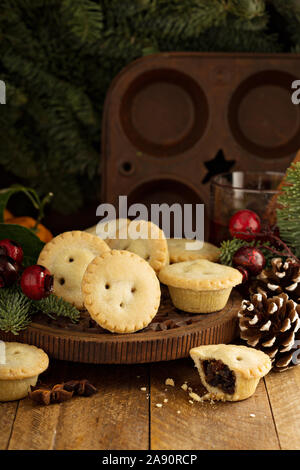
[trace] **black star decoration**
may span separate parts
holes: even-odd
[[[229,172],[234,165],[235,164],[235,160],[226,160],[224,154],[222,150],[219,150],[214,158],[214,159],[204,162],[204,164],[208,171],[202,181],[202,184],[209,182],[212,177],[218,174]]]

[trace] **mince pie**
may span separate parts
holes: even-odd
[[[185,261],[189,261],[197,259],[206,259],[210,261],[214,262],[218,261],[220,254],[220,249],[213,245],[207,242],[202,242],[202,243],[197,240],[190,240],[185,238],[179,239],[172,238],[167,240],[168,248],[169,249],[170,263],[176,263]],[[200,248],[199,245],[203,245]]]
[[[143,329],[152,321],[158,310],[160,302],[160,284],[154,271],[146,261],[136,254],[120,250],[113,250],[97,257],[89,264],[83,277],[82,286],[82,292],[85,306],[92,318],[103,328],[115,333],[131,333]]]
[[[271,368],[271,360],[266,354],[258,350],[244,346],[219,344],[217,345],[206,345],[194,348],[190,350],[190,355],[194,361],[199,373],[201,381],[207,391],[202,399],[208,399],[226,401],[239,401],[250,397],[255,391],[258,384],[259,380],[269,372]]]
[[[166,266],[160,271],[159,276],[160,281],[168,286],[171,298],[174,305],[181,310],[192,313],[209,313],[221,310],[225,307],[232,289],[236,285],[242,283],[242,274],[236,269],[215,263],[202,259],[188,261],[174,264]]]
[[[124,250],[135,253],[148,262],[157,274],[165,265],[169,264],[169,258],[168,245],[163,231],[156,225],[154,223],[143,220],[135,220],[128,223],[127,230],[127,234],[125,234],[125,229],[123,225],[122,228],[117,234],[117,238],[108,240],[108,244],[111,249]]]
[[[12,401],[21,399],[27,396],[31,387],[36,385],[39,375],[47,369],[49,364],[49,359],[47,355],[43,350],[31,345],[14,342],[4,342],[2,344],[3,350],[1,355],[0,370],[0,402],[5,401]]]
[[[55,295],[73,304],[79,309],[84,308],[81,286],[82,278],[85,271],[90,262],[97,256],[110,251],[110,249],[104,241],[95,235],[81,231],[65,232],[59,235],[46,244],[39,256],[38,263],[48,269],[54,277],[54,283],[53,290]]]

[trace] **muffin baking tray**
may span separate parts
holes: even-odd
[[[128,195],[128,203],[142,202],[148,205],[152,203],[209,203],[209,176],[222,171],[222,158],[233,163],[232,170],[285,170],[300,146],[300,107],[293,104],[291,100],[293,81],[300,78],[300,56],[291,54],[279,55],[249,54],[173,53],[165,53],[142,58],[128,65],[114,80],[107,95],[103,121],[102,146],[102,200],[118,205],[118,195]]]

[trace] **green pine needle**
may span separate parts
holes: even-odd
[[[271,259],[275,256],[271,251],[266,248],[269,244],[269,242],[263,243],[254,240],[249,242],[250,241],[235,238],[223,241],[220,247],[221,251],[220,256],[220,263],[229,266],[233,266],[232,259],[234,255],[238,249],[244,246],[251,246],[251,247],[255,246],[260,249],[264,256],[266,261],[266,267],[270,266]]]
[[[32,315],[36,313],[42,313],[47,315],[52,318],[60,317],[62,316],[70,319],[74,323],[78,321],[80,317],[80,312],[72,305],[61,298],[59,298],[52,294],[48,297],[39,301],[34,301],[25,296],[18,285],[0,289],[0,330],[12,333],[16,335],[22,330],[26,329],[32,321]]]
[[[222,242],[220,247],[221,251],[220,256],[220,263],[228,266],[232,266],[232,260],[233,256],[235,253],[240,247],[248,245],[249,244],[245,241],[240,239],[234,238],[231,240],[226,240]]]
[[[44,313],[52,318],[59,317],[65,317],[69,318],[74,323],[78,321],[80,317],[80,313],[77,308],[72,305],[68,302],[51,294],[50,296],[38,301],[33,302],[33,305],[37,312]]]
[[[6,332],[10,332],[16,335],[22,330],[26,329],[31,322],[31,300],[26,297],[19,289],[11,288],[2,288],[0,291],[0,329]]]
[[[1,168],[29,187],[34,187],[42,194],[54,191],[53,208],[61,212],[72,213],[96,197],[99,177],[99,154],[103,105],[107,91],[114,77],[130,62],[144,55],[155,52],[186,51],[262,52],[267,53],[300,51],[300,19],[299,6],[296,1],[276,0],[152,0],[0,0],[0,60],[1,78],[7,85],[7,104],[1,107],[0,120],[1,137],[0,156]]]
[[[291,165],[291,167],[287,170],[285,182],[288,183],[282,187],[282,193],[278,198],[278,202],[281,207],[277,211],[277,224],[279,228],[281,238],[291,247],[298,258],[300,257],[300,178],[300,162],[298,162]]]

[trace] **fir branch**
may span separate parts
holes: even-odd
[[[245,246],[249,244],[244,240],[236,238],[234,238],[230,240],[225,240],[221,243],[220,250],[221,250],[220,255],[220,263],[228,266],[232,266],[232,260],[233,256],[237,250],[243,246]]]
[[[75,212],[90,196],[90,191],[85,191],[90,182],[94,188],[98,183],[99,152],[101,133],[101,116],[106,92],[114,76],[129,62],[148,53],[167,51],[183,51],[274,52],[300,50],[300,13],[295,1],[272,0],[273,8],[284,25],[286,44],[282,43],[279,27],[269,19],[271,1],[259,0],[75,0],[1,0],[0,17],[0,62],[1,78],[7,85],[7,105],[1,108],[0,123],[1,132],[0,165],[20,182],[27,186],[39,188],[40,195],[50,191],[55,192],[53,207],[61,212]]]
[[[47,315],[52,318],[61,317],[69,318],[71,322],[76,323],[80,317],[80,312],[72,305],[61,298],[59,298],[52,294],[48,297],[39,301],[33,301],[24,295],[19,285],[0,289],[0,330],[18,335],[20,331],[25,329],[32,323],[32,315],[36,313],[41,313]]]
[[[240,248],[244,246],[255,246],[260,249],[264,256],[266,261],[266,266],[269,266],[274,255],[279,256],[283,258],[288,256],[291,257],[290,255],[278,250],[271,246],[270,241],[265,242],[258,239],[247,241],[242,239],[235,238],[223,241],[220,247],[221,251],[220,256],[220,263],[229,266],[233,266],[232,259],[236,251]]]
[[[72,305],[61,298],[56,297],[55,295],[51,294],[51,295],[39,301],[34,301],[32,304],[36,312],[42,313],[47,315],[52,318],[59,317],[65,317],[69,318],[74,323],[78,321],[80,317],[80,313],[77,308]]]
[[[103,28],[103,14],[101,5],[89,0],[70,0],[62,0],[60,8],[61,15],[63,16],[66,27],[66,31],[70,36],[72,41],[77,40],[79,46],[81,47],[83,43],[91,47],[93,45],[98,45],[100,40],[101,40]]]
[[[184,40],[193,37],[197,36],[212,27],[216,27],[225,24],[227,13],[227,7],[224,1],[217,0],[199,0],[195,1],[185,0],[180,1],[158,0],[156,8],[149,8],[146,15],[142,16],[136,20],[138,29],[143,31],[148,35],[154,35],[161,38],[166,38],[176,41]]]
[[[292,0],[287,2],[286,0],[269,0],[273,7],[277,10],[281,17],[281,21],[283,30],[287,33],[290,39],[294,44],[292,47],[292,51],[300,47],[300,5],[298,0]]]
[[[266,9],[265,0],[228,0],[228,10],[235,15],[240,17],[244,19],[250,20],[262,17],[266,14]]]
[[[22,330],[26,329],[31,322],[31,301],[17,288],[2,288],[0,291],[0,330],[3,330],[5,332],[10,332],[16,335]]]
[[[277,222],[282,239],[293,249],[297,257],[300,258],[300,213],[299,209],[300,205],[300,161],[291,165],[286,174],[285,183],[282,188],[282,192],[278,197],[278,202],[281,207],[277,211]]]

